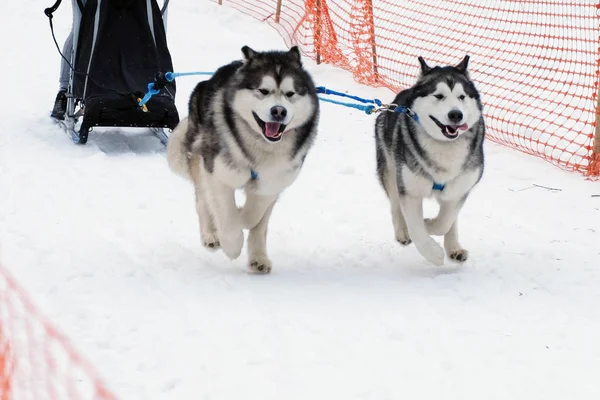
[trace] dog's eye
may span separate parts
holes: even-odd
[[[440,94],[438,94],[434,96],[436,99],[442,100],[444,97],[444,95]]]
[[[461,95],[457,98],[461,99],[459,100],[463,100],[467,97],[465,95]]]
[[[269,91],[265,89],[258,89],[260,93],[264,95],[268,95],[269,93]]]
[[[286,93],[285,92],[286,97],[290,98],[294,96],[295,93],[291,91],[290,91]]]

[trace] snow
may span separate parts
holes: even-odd
[[[94,130],[87,145],[75,146],[47,117],[58,87],[59,60],[43,11],[48,1],[30,0],[0,4],[5,23],[0,24],[2,66],[4,101],[0,129],[0,257],[3,264],[27,290],[38,307],[73,343],[120,399],[377,399],[596,399],[600,394],[597,378],[600,368],[600,270],[600,197],[600,184],[508,148],[486,142],[486,173],[461,213],[459,227],[462,243],[470,252],[470,259],[463,267],[449,262],[439,268],[427,263],[412,246],[404,248],[395,243],[387,201],[374,173],[373,115],[323,102],[319,137],[298,180],[277,202],[269,232],[269,252],[275,268],[269,276],[255,276],[246,272],[246,251],[236,262],[201,248],[191,185],[169,171],[161,143],[141,130]],[[215,3],[188,0],[172,3],[168,24],[169,44],[177,71],[210,71],[241,55],[240,48],[246,44],[260,50],[283,47],[283,40],[267,25]],[[304,61],[318,84],[358,95],[392,99],[393,93],[356,84],[348,72]],[[177,104],[183,118],[187,113],[187,99],[198,78],[179,78]],[[66,3],[53,18],[60,46],[67,35],[71,9]],[[437,206],[427,202],[427,215],[434,215]]]

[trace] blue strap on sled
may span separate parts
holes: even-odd
[[[147,87],[148,91],[143,98],[139,99],[139,106],[145,111],[147,111],[146,104],[150,99],[154,95],[160,93],[160,91],[167,83],[171,82],[176,78],[181,76],[200,75],[213,75],[213,72],[184,72],[182,73],[168,72],[164,74],[160,73],[159,72],[156,76],[154,81],[149,83]]]

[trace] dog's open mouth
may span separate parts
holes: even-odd
[[[450,139],[454,139],[458,137],[459,129],[464,131],[468,130],[468,124],[454,125],[444,125],[438,120],[434,117],[430,115],[429,117],[433,120],[436,124],[440,128],[443,135]]]
[[[286,125],[278,122],[266,122],[260,119],[257,114],[253,112],[253,115],[257,123],[260,127],[264,136],[268,141],[273,142],[278,142],[282,137],[283,132],[285,131]]]

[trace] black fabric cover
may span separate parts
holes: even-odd
[[[166,35],[159,7],[156,0],[152,0],[154,38],[149,25],[146,0],[88,0],[83,10],[79,33],[75,64],[76,71],[73,88],[76,98],[84,100],[85,110],[83,124],[90,126],[160,126],[174,128],[180,120],[174,103],[176,91],[175,82],[170,83],[146,103],[149,112],[143,112],[137,105],[136,99],[144,96],[148,89],[148,83],[153,81],[157,73],[173,71],[172,60],[167,46]],[[97,6],[100,3],[95,49],[92,49]],[[89,69],[86,89],[86,75],[89,63]]]

